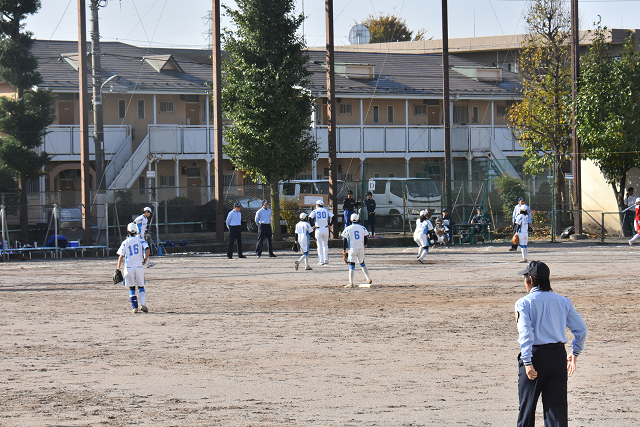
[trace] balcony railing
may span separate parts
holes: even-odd
[[[40,148],[52,156],[54,160],[74,159],[81,154],[81,150],[80,127],[76,125],[57,125],[48,127],[48,132]],[[127,125],[104,125],[104,145],[105,159],[110,160],[111,156],[115,155],[131,134],[131,127]],[[95,146],[93,136],[93,126],[89,126],[89,154],[95,155]]]

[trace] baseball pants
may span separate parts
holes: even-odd
[[[329,231],[328,227],[321,229],[316,229],[315,235],[317,242],[317,249],[319,261],[321,263],[328,262],[328,249]]]
[[[567,388],[567,355],[563,342],[543,345],[534,345],[532,351],[533,355],[532,360],[533,365],[538,374],[536,380],[531,380],[527,377],[524,364],[518,354],[519,372],[519,382],[518,386],[519,402],[519,414],[517,422],[517,427],[535,427],[535,415],[538,398],[542,393],[542,398],[545,427],[568,427]]]

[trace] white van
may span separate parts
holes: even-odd
[[[437,186],[433,180],[429,178],[371,178],[368,183],[368,191],[372,191],[372,197],[376,202],[376,216],[392,216],[391,225],[396,227],[401,225],[405,213],[408,214],[410,220],[416,220],[420,211],[429,208],[434,212],[434,216],[441,216],[441,196]]]
[[[294,197],[298,200],[299,194],[329,194],[329,183],[328,178],[324,180],[300,180],[282,181],[279,183],[280,197]],[[343,209],[342,211],[343,201],[347,196],[347,192],[350,188],[353,192],[355,198],[356,188],[348,186],[346,182],[339,179],[337,183],[338,191],[337,200],[339,212],[338,213],[338,221],[342,223]]]

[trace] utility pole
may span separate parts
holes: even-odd
[[[91,0],[90,6],[91,12],[91,46],[92,68],[93,104],[94,132],[96,185],[96,190],[101,191],[106,190],[106,183],[104,177],[104,138],[103,113],[101,95],[102,78],[101,59],[98,12],[99,4],[99,0]]]
[[[92,245],[92,240],[91,228],[90,181],[89,149],[88,134],[88,116],[87,71],[86,30],[86,11],[84,0],[78,0],[78,34],[79,74],[80,133],[81,147],[81,177],[82,209],[83,245]]]
[[[216,230],[216,242],[221,245],[224,241],[224,219],[223,194],[224,184],[222,147],[223,147],[222,117],[221,76],[221,54],[220,31],[220,0],[212,0],[212,42],[213,50],[212,54],[213,64],[213,94],[212,99],[215,153],[214,157],[215,181],[215,194],[216,206],[215,210]]]
[[[579,23],[578,0],[571,0],[571,34],[572,44],[571,48],[572,80],[572,145],[573,149],[574,211],[574,227],[576,235],[582,235],[582,212],[581,189],[581,177],[580,142],[576,130],[576,118],[577,112],[576,101],[578,89],[579,73],[579,58],[580,54],[579,47]]]
[[[336,237],[338,228],[337,171],[336,129],[337,116],[335,94],[335,71],[334,38],[333,15],[333,0],[325,0],[326,18],[326,54],[327,76],[327,109],[328,131],[328,146],[329,156],[328,160],[329,170],[329,202],[332,206],[332,212],[335,218],[333,229],[334,237]]]
[[[444,152],[445,160],[444,183],[443,190],[445,198],[445,207],[452,208],[451,187],[451,136],[450,115],[449,70],[448,30],[448,23],[447,0],[442,0],[442,30],[443,36],[442,40],[443,46],[442,54],[443,70],[443,109],[444,131]]]

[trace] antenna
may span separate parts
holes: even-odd
[[[367,27],[363,25],[356,25],[351,28],[349,35],[349,40],[351,44],[369,44],[371,37],[370,33]]]
[[[212,36],[212,10],[209,10],[207,15],[203,16],[202,19],[206,26],[207,26],[207,30],[203,31],[202,35],[207,42],[208,44],[208,50],[212,50],[212,41],[213,43]]]

